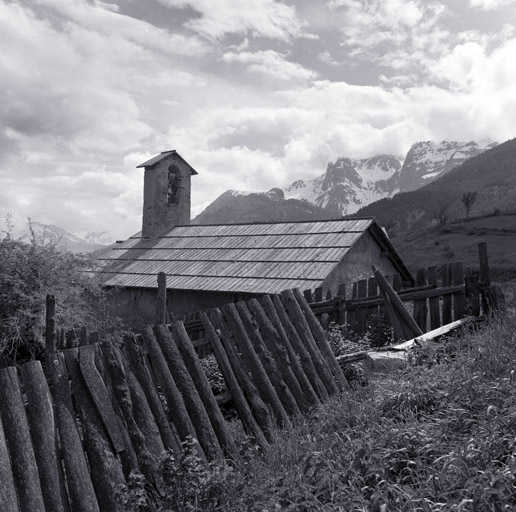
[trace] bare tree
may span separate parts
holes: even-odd
[[[436,220],[438,225],[440,226],[444,226],[447,222],[449,217],[447,212],[448,206],[446,205],[442,205],[438,210],[434,211],[433,216],[434,220]]]
[[[465,192],[462,196],[461,200],[466,210],[466,218],[469,218],[469,213],[475,202],[477,197],[477,193],[476,191],[474,192]]]

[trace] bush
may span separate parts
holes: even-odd
[[[45,343],[44,339],[46,294],[53,294],[56,298],[56,326],[79,329],[83,326],[97,330],[105,319],[98,316],[93,306],[101,291],[100,285],[92,275],[84,272],[90,263],[89,258],[60,250],[56,241],[36,237],[31,228],[31,241],[27,244],[13,237],[12,230],[13,226],[7,217],[5,235],[0,241],[0,367],[25,362],[42,356]]]

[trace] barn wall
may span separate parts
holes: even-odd
[[[109,299],[109,313],[118,316],[130,325],[134,327],[144,324],[154,323],[156,315],[156,289],[140,288],[123,288],[112,290]],[[168,311],[180,318],[185,314],[214,308],[232,302],[247,300],[260,295],[184,290],[167,290],[167,303]]]
[[[332,294],[336,294],[338,290],[338,286],[343,283],[347,285],[361,279],[373,277],[372,265],[376,267],[385,275],[391,275],[397,271],[392,263],[389,259],[387,253],[383,253],[381,248],[370,233],[366,231],[353,246],[338,265],[329,275],[326,279],[323,287],[324,291],[331,290]]]

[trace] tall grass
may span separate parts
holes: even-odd
[[[334,397],[309,415],[298,419],[292,429],[276,432],[274,444],[263,453],[252,453],[247,445],[246,455],[237,460],[223,481],[218,481],[220,492],[201,507],[199,500],[166,510],[282,511],[491,511],[516,510],[516,316],[512,313],[489,321],[475,332],[466,332],[443,341],[435,347],[414,354],[408,367],[390,374],[370,378],[368,386]],[[189,486],[188,481],[183,478],[181,485]],[[198,475],[192,486],[200,484]]]

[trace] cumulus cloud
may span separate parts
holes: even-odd
[[[516,0],[470,0],[470,6],[476,8],[486,11],[491,10],[497,10],[503,7],[509,6],[513,5],[516,6]]]
[[[190,7],[199,13],[201,17],[190,19],[185,25],[208,38],[218,39],[228,34],[250,35],[254,37],[263,37],[285,41],[289,41],[293,38],[302,36],[306,23],[300,19],[294,7],[274,0],[219,0],[215,2],[211,0],[159,0],[166,5],[181,8]]]
[[[231,63],[236,62],[245,65],[250,72],[285,81],[305,81],[313,79],[318,75],[314,71],[305,68],[298,63],[287,60],[286,55],[272,50],[265,50],[256,52],[243,52],[239,53],[231,52],[225,53],[222,58],[223,62]]]

